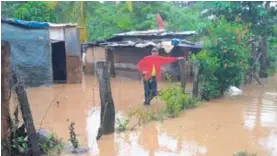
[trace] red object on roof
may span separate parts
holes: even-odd
[[[162,18],[158,12],[156,15],[157,26],[158,24],[159,29],[164,29],[164,23]]]

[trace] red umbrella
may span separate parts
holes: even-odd
[[[164,29],[164,25],[163,20],[159,13],[157,13],[156,18],[157,24],[159,28],[160,29]]]

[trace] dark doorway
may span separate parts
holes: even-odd
[[[55,83],[66,83],[66,61],[65,46],[65,42],[61,41],[60,42],[56,42],[51,44],[52,46],[52,62],[53,74],[53,78]]]

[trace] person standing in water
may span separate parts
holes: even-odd
[[[159,56],[159,54],[158,49],[154,48],[153,48],[150,56],[147,56],[140,60],[137,66],[140,73],[142,73],[143,77],[144,92],[145,100],[144,105],[150,105],[151,100],[156,96],[157,96],[157,79],[160,79],[160,74],[161,66],[164,65],[169,64],[178,60],[183,59],[185,58],[183,57],[169,57]]]

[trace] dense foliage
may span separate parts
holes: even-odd
[[[235,22],[239,21],[244,23],[245,24],[249,24],[249,28],[251,29],[254,34],[265,35],[269,35],[272,33],[273,29],[273,24],[276,23],[275,19],[276,21],[277,8],[274,6],[270,6],[270,2],[257,1],[253,2],[249,1],[235,2],[228,1],[230,2],[220,2],[210,3],[212,4],[209,13],[218,16],[222,16],[229,22]]]
[[[260,63],[259,75],[262,77],[267,77],[271,68],[272,70],[272,64],[269,64],[268,60],[273,58],[268,57],[268,48],[272,48],[268,46],[268,37],[273,36],[271,37],[276,37],[277,12],[277,8],[276,4],[272,3],[269,1],[266,2],[262,1],[257,1],[253,2],[247,1],[238,2],[219,2],[209,3],[212,5],[208,5],[208,15],[214,15],[217,17],[224,17],[227,21],[232,23],[241,22],[248,25],[250,30],[253,35],[253,43],[259,43],[258,49],[261,54]],[[256,56],[251,56],[254,57]]]
[[[18,19],[30,21],[51,22],[57,22],[57,20],[53,10],[49,8],[45,2],[35,2],[31,1],[24,4],[17,9],[14,13],[13,17]]]
[[[269,43],[268,47],[269,51],[268,50],[269,56],[269,69],[268,73],[271,75],[274,75],[276,73],[277,63],[277,38],[275,37],[270,37],[269,39]]]
[[[204,50],[194,58],[194,61],[200,61],[201,69],[201,81],[202,97],[208,100],[219,96],[223,94],[223,92],[227,90],[229,86],[235,86],[239,87],[242,82],[243,82],[247,67],[247,60],[250,54],[250,49],[248,45],[249,31],[247,27],[240,24],[229,24],[225,19],[216,20],[215,22],[206,29],[205,35],[206,37]]]
[[[55,16],[50,18],[57,19],[57,22],[77,22],[82,27],[86,28],[85,32],[88,36],[88,40],[97,40],[106,39],[113,34],[120,32],[134,30],[144,30],[157,28],[156,19],[156,14],[160,13],[168,30],[176,31],[193,30],[203,29],[209,20],[201,17],[201,5],[197,4],[189,8],[187,7],[179,7],[171,2],[132,2],[132,6],[130,10],[130,3],[122,2],[116,4],[113,2],[104,2],[104,3],[84,1],[74,2],[24,2],[16,3],[12,2],[10,3],[6,2],[3,4],[9,8],[2,9],[2,14],[7,17],[13,17],[21,19],[30,20],[30,19],[35,20],[42,17],[40,14],[46,12],[43,10],[54,10]],[[49,21],[48,13],[40,20]],[[12,14],[9,12],[15,12],[18,14]],[[26,9],[32,6],[31,10]],[[32,11],[34,10],[42,10],[40,11]],[[45,8],[41,8],[42,5]]]

